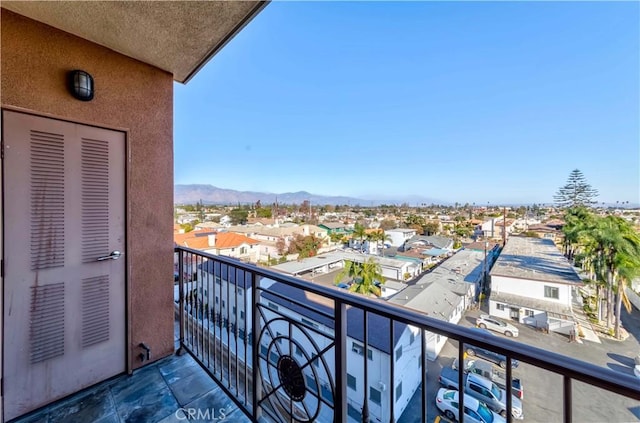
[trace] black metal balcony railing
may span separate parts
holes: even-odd
[[[253,421],[348,422],[348,415],[357,420],[395,422],[404,406],[402,388],[403,380],[414,378],[421,389],[420,421],[427,422],[427,409],[434,406],[427,396],[427,379],[438,375],[427,375],[427,341],[432,333],[458,341],[458,361],[464,362],[464,345],[471,344],[506,356],[506,386],[511,386],[512,362],[516,360],[559,374],[562,378],[562,412],[553,420],[571,422],[573,413],[573,382],[578,381],[640,402],[640,384],[632,377],[562,355],[498,337],[493,337],[404,308],[284,275],[227,257],[216,256],[177,246],[175,250],[178,278],[176,297],[180,323],[180,352],[187,351],[222,388],[243,412]],[[459,395],[459,409],[464,409],[465,394],[462,389]],[[403,354],[399,340],[406,335],[408,340]],[[507,394],[506,408],[512,410],[512,396]],[[413,354],[418,360],[399,368]],[[463,387],[463,373],[459,372],[458,384]],[[511,412],[506,412],[507,422],[512,420]]]

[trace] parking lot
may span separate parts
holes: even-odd
[[[634,309],[632,314],[623,314],[623,321],[631,336],[624,342],[602,338],[600,343],[584,341],[582,343],[570,342],[566,336],[554,333],[544,334],[524,325],[514,323],[521,333],[515,340],[534,346],[563,354],[623,373],[632,374],[633,357],[640,352],[640,312]],[[563,388],[561,376],[522,362],[513,374],[523,380],[524,394],[523,406],[526,422],[562,422],[562,402]],[[623,423],[640,421],[640,404],[630,399],[606,392],[578,382],[573,382],[573,421],[583,423]],[[445,346],[437,360],[427,363],[427,396],[429,400],[427,410],[428,422],[433,422],[439,414],[434,399],[439,388],[438,377],[442,368],[451,365],[457,354],[457,345],[450,341]],[[403,423],[421,422],[421,390],[418,390],[398,422]],[[459,324],[469,327],[474,325],[479,311],[468,311]]]

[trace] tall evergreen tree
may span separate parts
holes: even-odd
[[[557,192],[554,196],[554,201],[558,206],[563,207],[590,206],[595,203],[595,199],[598,195],[598,191],[586,182],[586,178],[580,170],[576,169],[571,172],[565,185],[559,188]]]

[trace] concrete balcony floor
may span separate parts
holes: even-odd
[[[187,353],[181,356],[173,355],[136,371],[131,376],[125,375],[119,376],[77,393],[13,421],[10,423],[172,423],[190,421],[210,422],[223,421],[228,423],[235,422],[251,422],[212,379]],[[193,412],[196,419],[187,419],[186,413]]]

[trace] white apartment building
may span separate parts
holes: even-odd
[[[520,237],[510,237],[507,243],[490,272],[491,281],[490,314],[499,317],[510,319],[537,327],[541,327],[567,334],[574,327],[572,308],[572,302],[576,289],[582,285],[581,280],[571,265],[558,249],[552,240],[547,239]]]
[[[407,241],[417,234],[417,232],[415,229],[401,228],[386,230],[385,234],[389,236],[390,239],[389,244],[395,247],[399,247],[403,245]]]

